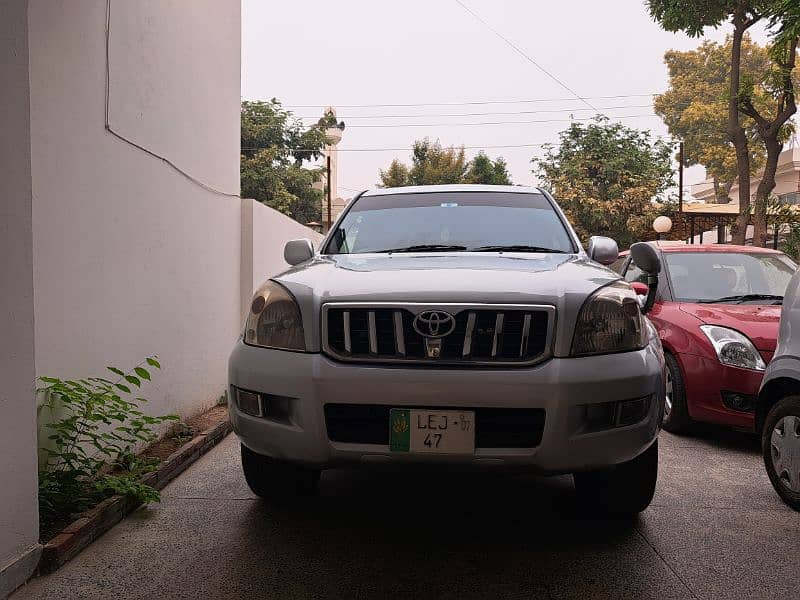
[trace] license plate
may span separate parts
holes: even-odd
[[[475,424],[475,415],[473,411],[400,409],[390,409],[390,450],[394,452],[445,454],[474,454]]]

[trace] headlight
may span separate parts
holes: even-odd
[[[245,343],[256,346],[279,349],[302,351],[306,350],[301,314],[298,306],[292,295],[284,288],[275,282],[269,281],[256,292],[252,301],[245,326],[244,339]]]
[[[580,311],[577,321],[572,346],[572,355],[576,356],[619,352],[640,349],[646,345],[646,333],[638,300],[634,291],[627,285],[621,282],[616,282],[600,289],[587,299]]]
[[[761,371],[765,370],[766,366],[761,356],[749,338],[738,331],[725,327],[710,325],[704,325],[700,328],[712,344],[719,360],[722,364]]]

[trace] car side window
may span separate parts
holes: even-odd
[[[631,259],[624,274],[624,280],[630,283],[635,282],[647,283],[647,275],[639,268],[635,264]]]
[[[628,260],[628,256],[623,256],[609,266],[610,269],[617,273],[621,275],[623,273],[626,261]]]

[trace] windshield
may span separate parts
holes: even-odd
[[[436,192],[365,196],[358,199],[339,224],[327,247],[327,254],[433,251],[500,251],[573,253],[575,249],[564,224],[546,197],[540,194],[508,192]]]
[[[677,253],[664,253],[668,269],[673,292],[676,301],[703,302],[727,302],[734,303],[751,302],[770,303],[782,298],[796,266],[789,258],[781,254],[715,253]]]

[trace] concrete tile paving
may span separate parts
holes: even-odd
[[[571,478],[508,477],[484,471],[476,477],[402,471],[336,471],[324,473],[318,498],[292,506],[274,506],[256,499],[248,490],[240,471],[237,439],[232,435],[164,490],[162,503],[137,511],[57,573],[31,581],[12,599],[169,598],[484,598],[796,598],[800,559],[800,517],[781,503],[768,484],[754,437],[725,430],[705,429],[691,437],[661,436],[661,474],[654,505],[634,521],[607,521],[588,514],[575,502]]]

